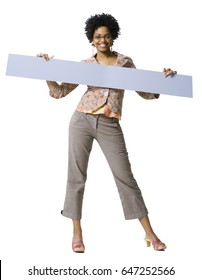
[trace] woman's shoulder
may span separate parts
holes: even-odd
[[[134,63],[131,57],[127,55],[116,52],[114,52],[117,56],[117,64],[124,67],[132,67],[136,68],[135,67]]]
[[[86,59],[82,59],[81,62],[91,63],[95,63],[96,61],[95,57],[93,56],[90,57]]]

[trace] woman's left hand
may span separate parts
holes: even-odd
[[[47,61],[50,61],[48,60],[53,59],[54,56],[49,56],[48,54],[40,53],[35,56],[43,58]]]
[[[164,68],[163,71],[163,75],[166,77],[171,76],[175,76],[173,75],[177,74],[177,71],[175,71],[169,68]]]

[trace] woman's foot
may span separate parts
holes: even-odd
[[[80,233],[74,233],[74,235],[72,243],[72,248],[73,252],[78,253],[84,253],[85,249],[84,242],[83,244],[82,234]]]
[[[82,240],[77,240],[79,241],[73,241],[72,244],[72,248],[73,252],[78,253],[84,253],[85,249],[85,247]]]
[[[139,220],[142,225],[144,229],[146,234],[145,238],[144,238],[148,247],[152,244],[154,249],[158,251],[161,251],[166,249],[166,245],[162,242],[160,240],[156,235],[153,230],[150,223],[148,216],[149,215],[142,216],[144,217],[139,218]]]
[[[84,253],[85,249],[85,247],[83,241],[82,232],[81,221],[79,220],[72,220],[73,222],[73,235],[72,246],[73,252],[78,253]]]
[[[156,236],[151,236],[150,238],[147,234],[144,239],[146,242],[147,247],[150,247],[151,245],[151,243],[154,249],[155,250],[160,251],[164,251],[166,249],[166,245]]]

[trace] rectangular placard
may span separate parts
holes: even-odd
[[[78,62],[55,59],[48,61],[39,57],[30,56],[13,54],[9,54],[7,66],[6,75],[20,77],[38,79],[86,85],[120,89],[140,91],[144,92],[186,97],[192,97],[192,76],[180,75],[179,74],[165,78],[161,72],[114,66],[108,66],[92,63]]]

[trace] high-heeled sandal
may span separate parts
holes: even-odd
[[[85,249],[85,248],[84,244],[82,240],[78,240],[80,241],[76,241],[72,242],[72,248],[73,252],[78,253],[84,253]],[[84,247],[81,249],[79,248]]]
[[[167,248],[165,244],[162,242],[161,241],[161,240],[157,238],[153,241],[152,241],[147,237],[144,238],[144,239],[146,242],[146,246],[149,247],[150,247],[152,243],[152,245],[154,249],[155,250],[159,251],[163,251]]]

